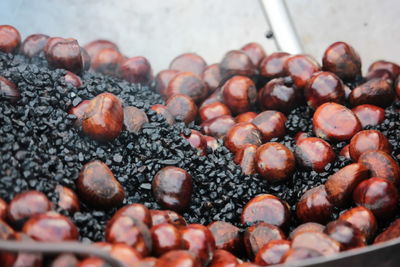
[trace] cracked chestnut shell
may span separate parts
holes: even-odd
[[[0,51],[6,53],[11,53],[15,51],[18,47],[19,46],[21,41],[21,37],[19,31],[15,28],[13,26],[7,25],[0,25]]]
[[[312,222],[325,223],[331,220],[332,216],[333,207],[332,203],[328,200],[326,190],[324,184],[316,187],[312,188],[305,192],[298,202],[296,206],[296,213],[298,218],[303,222]]]
[[[148,85],[153,79],[153,73],[152,68],[149,62],[146,58],[141,56],[136,56],[138,57],[133,57],[126,60],[125,60],[121,66],[120,70],[122,79],[132,83],[138,83],[144,85]]]
[[[399,166],[395,160],[388,154],[383,151],[367,151],[362,154],[359,158],[358,162],[368,168],[370,172],[371,177],[378,177],[386,179],[399,186],[400,182],[400,171]]]
[[[263,60],[266,55],[264,48],[258,43],[254,42],[252,42],[243,46],[240,50],[246,53],[250,58],[252,62],[255,66],[259,66],[260,62]]]
[[[250,123],[240,123],[233,126],[227,133],[224,142],[225,146],[233,153],[235,153],[246,145],[248,144],[252,144],[257,146],[261,145],[261,133],[254,124]]]
[[[176,57],[172,60],[170,64],[169,69],[174,70],[176,70],[180,72],[190,72],[198,76],[201,76],[205,69],[207,65],[205,61],[202,57],[195,53],[186,53]]]
[[[21,53],[26,56],[30,58],[31,58],[39,54],[44,48],[49,38],[49,36],[42,34],[33,34],[28,36],[27,36],[21,45],[20,50]]]
[[[384,108],[391,105],[395,98],[395,93],[392,88],[392,84],[390,81],[383,79],[375,78],[364,83],[353,89],[350,94],[349,99],[350,105],[355,106],[365,104],[369,104],[379,106]]]
[[[256,87],[254,83],[250,78],[243,76],[234,76],[227,81],[223,86],[222,91],[223,89],[223,101],[229,108],[233,114],[240,114],[249,111],[256,102],[257,98],[257,91]]]
[[[308,78],[309,80],[313,74],[321,69],[318,64],[314,59],[309,56],[305,55],[296,55],[288,58],[285,62],[284,68],[287,75],[291,77],[294,83],[297,88],[305,88]]]
[[[259,68],[260,72],[260,76],[261,75],[268,78],[276,78],[285,76],[286,74],[285,68],[284,68],[286,60],[290,57],[290,54],[289,54],[285,52],[275,52],[264,58],[261,62]]]
[[[391,145],[386,137],[380,132],[376,130],[364,130],[359,132],[353,136],[350,142],[349,151],[351,159],[356,162],[363,153],[369,151],[379,150],[385,152],[390,155],[392,149]]]
[[[346,221],[350,223],[355,227],[361,231],[368,241],[372,239],[374,237],[378,227],[376,219],[374,215],[370,210],[365,207],[361,206],[358,206],[345,211],[339,216],[338,220]]]
[[[308,137],[303,139],[296,143],[295,153],[297,162],[302,166],[307,169],[311,169],[317,172],[324,172],[327,165],[331,163],[335,160],[335,154],[330,144],[322,139],[314,137]]]

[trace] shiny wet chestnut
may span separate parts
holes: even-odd
[[[199,115],[202,122],[221,116],[226,115],[231,115],[231,113],[228,107],[224,104],[220,102],[215,102],[202,106],[199,110]]]
[[[94,71],[107,75],[115,76],[119,76],[120,75],[121,67],[125,60],[124,56],[117,50],[114,48],[106,48],[101,50],[91,58],[91,66]]]
[[[371,240],[374,237],[378,227],[376,219],[374,215],[370,210],[365,207],[361,206],[358,206],[345,211],[339,216],[338,220],[340,220],[345,221],[350,223],[354,226],[361,231],[366,238],[367,241]]]
[[[349,145],[345,145],[341,150],[339,153],[339,156],[343,157],[350,160],[351,159],[349,151]]]
[[[169,112],[175,117],[173,118],[180,118],[184,122],[187,124],[195,120],[196,116],[197,116],[198,110],[196,105],[194,101],[189,96],[182,94],[178,94],[171,96],[166,102],[166,108],[167,106]]]
[[[5,220],[7,216],[8,205],[6,201],[4,199],[0,198],[0,220]]]
[[[100,39],[99,40],[95,40],[85,45],[84,48],[87,52],[91,58],[93,58],[101,51],[105,49],[113,49],[117,51],[119,51],[119,50],[118,46],[114,43],[108,40],[104,40]]]
[[[171,70],[167,69],[169,70],[163,70],[158,73],[155,78],[155,90],[165,99],[167,99],[167,93],[166,91],[168,87],[169,82],[180,72],[176,70]]]
[[[83,71],[83,61],[81,52],[81,48],[79,45],[77,40],[69,38],[70,39],[65,39],[61,38],[60,40],[57,40],[47,47],[47,50],[45,50],[45,55],[49,65],[49,67],[55,69],[59,68],[68,70],[74,73],[79,74]]]
[[[21,41],[21,37],[19,31],[15,28],[13,26],[7,25],[0,25],[0,51],[6,53],[11,53],[15,51],[18,47],[19,46]]]
[[[341,244],[337,241],[327,235],[323,233],[315,232],[306,232],[296,236],[292,241],[292,248],[306,248],[314,250],[325,256],[333,255],[341,251]]]
[[[191,224],[181,229],[181,233],[183,242],[183,248],[192,253],[198,258],[203,265],[205,265],[213,259],[213,254],[215,250],[215,241],[213,236],[210,230],[206,227],[202,225],[198,224]]]
[[[182,72],[190,72],[198,76],[201,76],[207,65],[205,61],[202,57],[195,53],[186,53],[176,57],[172,60],[168,69],[175,70]]]
[[[353,249],[355,248],[362,247],[366,246],[366,239],[363,233],[357,228],[350,223],[349,222],[337,220],[332,222],[328,223],[324,232],[326,234],[333,239],[340,243],[343,250]]]
[[[262,135],[263,142],[267,142],[274,138],[281,138],[286,134],[285,124],[288,118],[284,114],[278,111],[271,110],[267,110],[260,113],[251,122],[258,128]]]
[[[284,255],[288,252],[291,247],[291,242],[286,240],[273,240],[268,243],[261,248],[258,252],[255,258],[255,263],[260,265],[263,266],[267,266],[271,265],[278,264],[282,261]]]
[[[375,238],[374,243],[375,244],[391,240],[400,237],[400,219],[397,219],[391,223],[387,229],[381,233]]]
[[[293,248],[289,249],[283,257],[282,259],[282,263],[287,263],[296,262],[300,260],[308,259],[321,256],[323,255],[319,252],[313,249],[302,247],[298,247],[300,248]]]
[[[183,134],[180,135],[187,140],[194,149],[195,147],[198,151],[198,154],[201,155],[205,155],[206,153],[206,148],[207,146],[206,141],[203,136],[199,131],[193,130],[189,130],[191,131],[190,135],[186,136]]]
[[[370,177],[378,177],[386,179],[399,186],[400,182],[400,171],[398,163],[388,154],[383,151],[369,151],[363,153],[359,158],[358,162],[368,168],[370,172]]]
[[[122,79],[123,79],[132,83],[138,83],[144,85],[148,85],[153,79],[153,75],[152,68],[149,62],[146,58],[141,56],[136,56],[138,57],[133,57],[126,60],[125,60],[121,66],[120,70]]]
[[[227,251],[222,249],[218,249],[216,250],[215,250],[213,258],[208,267],[235,267],[239,264],[240,260],[234,256],[234,255]]]
[[[82,81],[80,77],[75,74],[71,72],[67,71],[67,72],[64,77],[66,83],[68,83],[77,88],[82,86]]]
[[[261,75],[268,78],[275,78],[282,77],[286,75],[286,72],[284,68],[286,60],[290,57],[290,54],[283,52],[275,52],[264,58],[260,63],[259,70]]]
[[[286,74],[292,78],[294,83],[296,87],[300,88],[304,88],[307,82],[311,77],[314,73],[320,70],[320,68],[317,62],[309,56],[305,55],[297,55],[289,57],[285,62],[285,66],[284,67]]]
[[[251,144],[247,144],[249,145],[246,145],[241,149],[237,151],[235,155],[234,162],[241,167],[242,173],[247,174],[245,175],[255,174],[256,172],[256,164],[255,160],[257,148],[257,146]]]
[[[154,226],[163,223],[168,223],[173,225],[179,228],[187,225],[186,221],[182,216],[175,212],[170,210],[150,210],[151,220],[152,225]]]
[[[362,105],[359,105],[353,108],[352,111],[357,117],[359,120],[363,128],[369,125],[374,126],[376,126],[380,124],[384,121],[385,117],[385,110],[382,108],[377,106],[366,104]]]
[[[300,166],[302,166],[307,169],[311,169],[317,172],[324,172],[327,165],[332,163],[335,159],[335,154],[330,144],[322,139],[314,137],[308,137],[299,141],[296,145],[295,151],[296,159]]]
[[[237,116],[235,118],[236,123],[247,122],[252,122],[252,121],[258,114],[254,112],[247,112],[240,114]]]
[[[114,215],[111,220],[121,216],[126,216],[139,221],[150,227],[152,226],[152,221],[150,211],[148,208],[143,205],[138,203],[136,203],[132,204],[126,205],[119,209]]]
[[[219,64],[213,64],[208,66],[204,69],[204,70],[201,76],[201,77],[204,82],[208,87],[208,90],[210,93],[215,91],[220,84],[221,82],[221,75],[220,71]]]
[[[385,152],[390,155],[392,149],[391,145],[386,137],[380,132],[376,130],[365,130],[359,132],[351,138],[349,150],[350,156],[353,161],[357,161],[363,152],[378,150]]]
[[[189,96],[193,101],[197,103],[201,103],[205,99],[208,94],[208,89],[205,83],[201,79],[200,77],[190,72],[181,72],[174,76],[170,81],[166,90],[167,97],[171,97],[177,94],[181,94]]]
[[[252,62],[255,66],[259,66],[260,62],[263,60],[266,55],[264,48],[258,43],[252,42],[243,46],[240,50],[246,53],[250,58]]]
[[[234,153],[248,144],[252,144],[257,146],[261,145],[261,133],[254,124],[250,123],[239,123],[232,127],[228,132],[225,138],[224,143],[229,150]]]
[[[277,78],[270,81],[262,88],[260,90],[258,94],[258,102],[263,110],[275,110],[280,111],[284,113],[288,113],[297,105],[296,100],[298,100],[298,89],[289,83],[287,83],[285,79],[281,78]]]
[[[240,229],[230,223],[222,221],[217,221],[210,223],[207,227],[211,232],[214,238],[216,246],[216,249],[222,249],[233,253],[237,253],[240,251],[242,244],[242,240],[241,236]]]
[[[220,67],[220,71],[222,79],[226,79],[234,75],[238,75],[251,76],[257,73],[257,67],[253,63],[249,56],[243,51],[233,50],[226,53],[223,58],[219,65]]]
[[[400,73],[400,67],[399,65],[392,62],[387,61],[383,60],[379,60],[374,62],[369,66],[368,71],[368,73],[373,72],[379,70],[385,70],[389,72],[391,76],[392,79],[396,79]]]
[[[307,232],[320,232],[320,233],[324,232],[325,228],[325,226],[321,224],[313,222],[309,222],[301,224],[298,226],[293,230],[292,231],[289,236],[290,239],[293,239],[296,235]]]
[[[224,137],[228,132],[236,123],[234,119],[231,115],[223,115],[206,121],[201,124],[201,128],[203,133],[207,135],[214,136],[212,137],[219,138]]]
[[[369,104],[379,106],[384,108],[391,105],[395,98],[395,93],[392,88],[392,83],[387,80],[383,79],[375,78],[364,83],[353,89],[349,97],[349,101],[352,106],[355,106],[365,104]]]
[[[224,102],[229,108],[233,114],[238,114],[243,113],[249,111],[256,102],[257,98],[257,91],[254,82],[250,78],[243,76],[234,76],[227,81],[222,88],[223,92],[223,98]]]
[[[156,256],[160,256],[172,250],[176,250],[181,248],[182,244],[182,239],[180,231],[176,227],[171,224],[164,223],[155,226],[150,229],[152,241],[153,252]]]
[[[30,58],[31,58],[39,54],[44,48],[46,44],[49,37],[49,36],[42,34],[34,34],[27,36],[21,45],[20,50],[21,53],[26,56]]]

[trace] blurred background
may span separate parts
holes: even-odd
[[[260,42],[268,53],[278,51],[273,38],[268,40],[265,35],[271,30],[258,0],[219,0],[193,0],[189,1],[175,0],[148,0],[144,1],[134,0],[120,0],[116,1],[106,0],[0,0],[0,24],[9,24],[15,26],[21,33],[23,38],[32,33],[44,33],[51,36],[74,37],[83,45],[92,40],[101,38],[111,40],[118,44],[122,52],[129,57],[141,55],[149,59],[155,72],[166,68],[174,57],[185,52],[195,52],[204,57],[208,64],[219,62],[226,51],[239,48],[246,43],[251,41]],[[311,54],[320,62],[324,51],[328,45],[336,41],[346,41],[358,51],[362,59],[364,72],[373,60],[384,59],[400,63],[399,45],[400,41],[400,23],[398,15],[400,6],[400,0],[286,0],[287,7],[305,53]]]

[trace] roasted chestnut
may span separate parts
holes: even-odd
[[[248,144],[236,152],[234,160],[235,163],[241,167],[243,173],[247,175],[254,174],[256,173],[256,164],[255,159],[256,155],[257,147],[256,145]]]
[[[100,52],[105,49],[114,49],[114,50],[119,52],[119,50],[118,46],[114,43],[108,40],[104,40],[98,39],[100,40],[95,40],[85,45],[84,48],[92,59]]]
[[[222,249],[218,249],[216,250],[215,250],[213,258],[208,267],[235,267],[239,264],[240,260],[234,256],[234,255],[227,251]]]
[[[235,118],[236,123],[247,122],[252,122],[252,121],[258,114],[254,112],[247,112],[240,114],[237,116]]]
[[[324,233],[340,243],[343,250],[346,250],[366,246],[366,239],[363,233],[357,228],[350,223],[346,221],[337,220],[332,222],[328,223],[325,229]]]
[[[170,125],[176,124],[175,123],[175,119],[166,106],[160,104],[156,104],[152,106],[151,105],[151,109],[155,111],[155,112],[163,117],[164,117],[166,123]]]
[[[67,187],[59,185],[57,185],[56,188],[56,193],[58,193],[58,197],[59,199],[57,205],[62,209],[71,213],[74,213],[80,210],[80,206],[78,198],[74,191]]]
[[[135,204],[130,204],[123,207],[118,210],[114,215],[111,220],[120,216],[126,216],[139,221],[150,227],[152,226],[152,220],[150,212],[150,210],[143,205],[138,203],[133,203]]]
[[[282,263],[288,263],[311,258],[322,256],[323,255],[319,252],[313,249],[303,247],[299,247],[297,248],[293,248],[289,249],[283,257],[282,259]]]
[[[47,51],[45,48],[45,55],[47,60],[50,67],[55,69],[58,68],[65,69],[77,74],[80,74],[83,70],[83,60],[81,52],[81,48],[76,40],[71,38],[67,39],[59,38],[61,39],[52,39],[53,41],[47,47]],[[48,44],[51,39],[48,39]]]
[[[181,248],[182,242],[181,233],[176,227],[171,224],[163,223],[164,224],[159,224],[151,228],[151,236],[152,240],[153,252],[156,256],[160,256],[172,250],[176,250]]]
[[[204,82],[208,87],[208,91],[211,93],[215,91],[220,85],[221,81],[221,76],[219,64],[214,64],[210,65],[205,68],[203,73],[201,77]]]
[[[392,222],[388,228],[377,236],[374,241],[374,244],[380,243],[400,237],[400,219],[396,219],[396,220]]]
[[[71,72],[67,71],[67,72],[64,77],[66,83],[68,83],[77,88],[82,86],[82,81],[79,76]]]
[[[236,123],[232,116],[228,115],[223,115],[206,121],[201,124],[202,131],[204,134],[212,136],[216,138],[220,138],[226,135],[228,132]]]
[[[309,222],[301,224],[298,226],[293,230],[292,231],[289,236],[290,239],[293,239],[296,235],[307,232],[320,232],[320,233],[324,232],[325,228],[325,226],[321,224],[313,222]]]
[[[389,155],[383,151],[370,151],[362,153],[359,158],[358,162],[368,168],[370,172],[371,177],[378,177],[386,179],[399,186],[400,182],[400,171],[399,166],[395,160]]]
[[[220,102],[216,102],[202,106],[199,110],[199,115],[202,122],[218,117],[225,115],[231,115],[231,113],[228,107],[224,104]]]
[[[158,73],[155,78],[155,90],[165,99],[169,98],[168,97],[167,94],[167,90],[169,82],[180,72],[176,70],[171,70],[167,69],[169,70],[163,70]]]
[[[156,267],[201,267],[202,265],[197,257],[193,255],[194,254],[190,252],[185,250],[175,250],[167,253],[160,257],[155,266]]]
[[[337,241],[327,235],[323,233],[317,232],[305,232],[295,236],[292,241],[292,248],[306,248],[314,250],[325,256],[333,255],[341,251],[341,244]]]
[[[387,61],[383,60],[379,60],[374,62],[369,66],[368,71],[368,73],[378,70],[384,70],[388,71],[391,75],[392,80],[393,79],[396,79],[400,73],[400,66],[392,62]]]
[[[124,62],[125,58],[124,57],[119,51],[114,48],[106,48],[101,50],[91,58],[91,66],[94,71],[102,73],[106,75],[116,76],[120,76],[121,66]]]
[[[175,212],[170,210],[150,210],[151,220],[153,226],[163,223],[168,223],[173,225],[179,228],[186,226],[187,224],[185,220],[182,216]]]

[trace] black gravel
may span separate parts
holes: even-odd
[[[307,190],[326,181],[327,177],[350,162],[340,157],[334,164],[327,166],[326,171],[318,174],[312,171],[298,170],[290,181],[275,186],[259,179],[257,175],[245,176],[232,160],[233,155],[223,146],[205,156],[201,156],[178,134],[189,131],[182,122],[169,127],[162,117],[149,109],[151,105],[164,102],[160,96],[147,87],[129,83],[113,78],[89,72],[82,77],[84,86],[77,89],[66,83],[63,78],[65,71],[48,69],[42,55],[36,58],[29,64],[23,56],[0,53],[0,75],[12,80],[21,90],[22,99],[15,105],[0,99],[0,197],[10,202],[14,195],[26,190],[33,189],[44,192],[53,202],[57,203],[57,197],[54,193],[55,185],[60,184],[75,189],[74,181],[84,163],[97,159],[106,163],[126,190],[124,204],[139,202],[153,209],[159,209],[151,194],[151,181],[156,172],[166,165],[178,166],[188,171],[194,178],[194,192],[190,208],[183,214],[188,222],[207,224],[212,221],[223,220],[239,225],[239,216],[244,205],[253,197],[261,193],[271,193],[287,201],[293,209],[300,196]],[[85,99],[89,99],[104,91],[112,92],[121,98],[125,104],[144,109],[150,120],[137,135],[125,131],[114,141],[104,144],[98,143],[82,135],[73,125],[75,117],[66,113],[70,107]],[[82,240],[102,241],[105,223],[116,210],[96,211],[82,204],[81,212],[69,215],[79,228]],[[311,123],[312,111],[303,106],[295,109],[288,115],[287,134],[281,142],[293,149],[293,135],[299,131],[312,132]],[[377,128],[387,136],[394,147],[394,156],[400,153],[400,147],[398,143],[400,132],[398,113],[393,106],[386,110],[387,120]],[[339,153],[345,142],[333,144],[335,151]],[[294,218],[290,228],[298,225]],[[193,129],[199,129],[194,125],[188,125]]]

